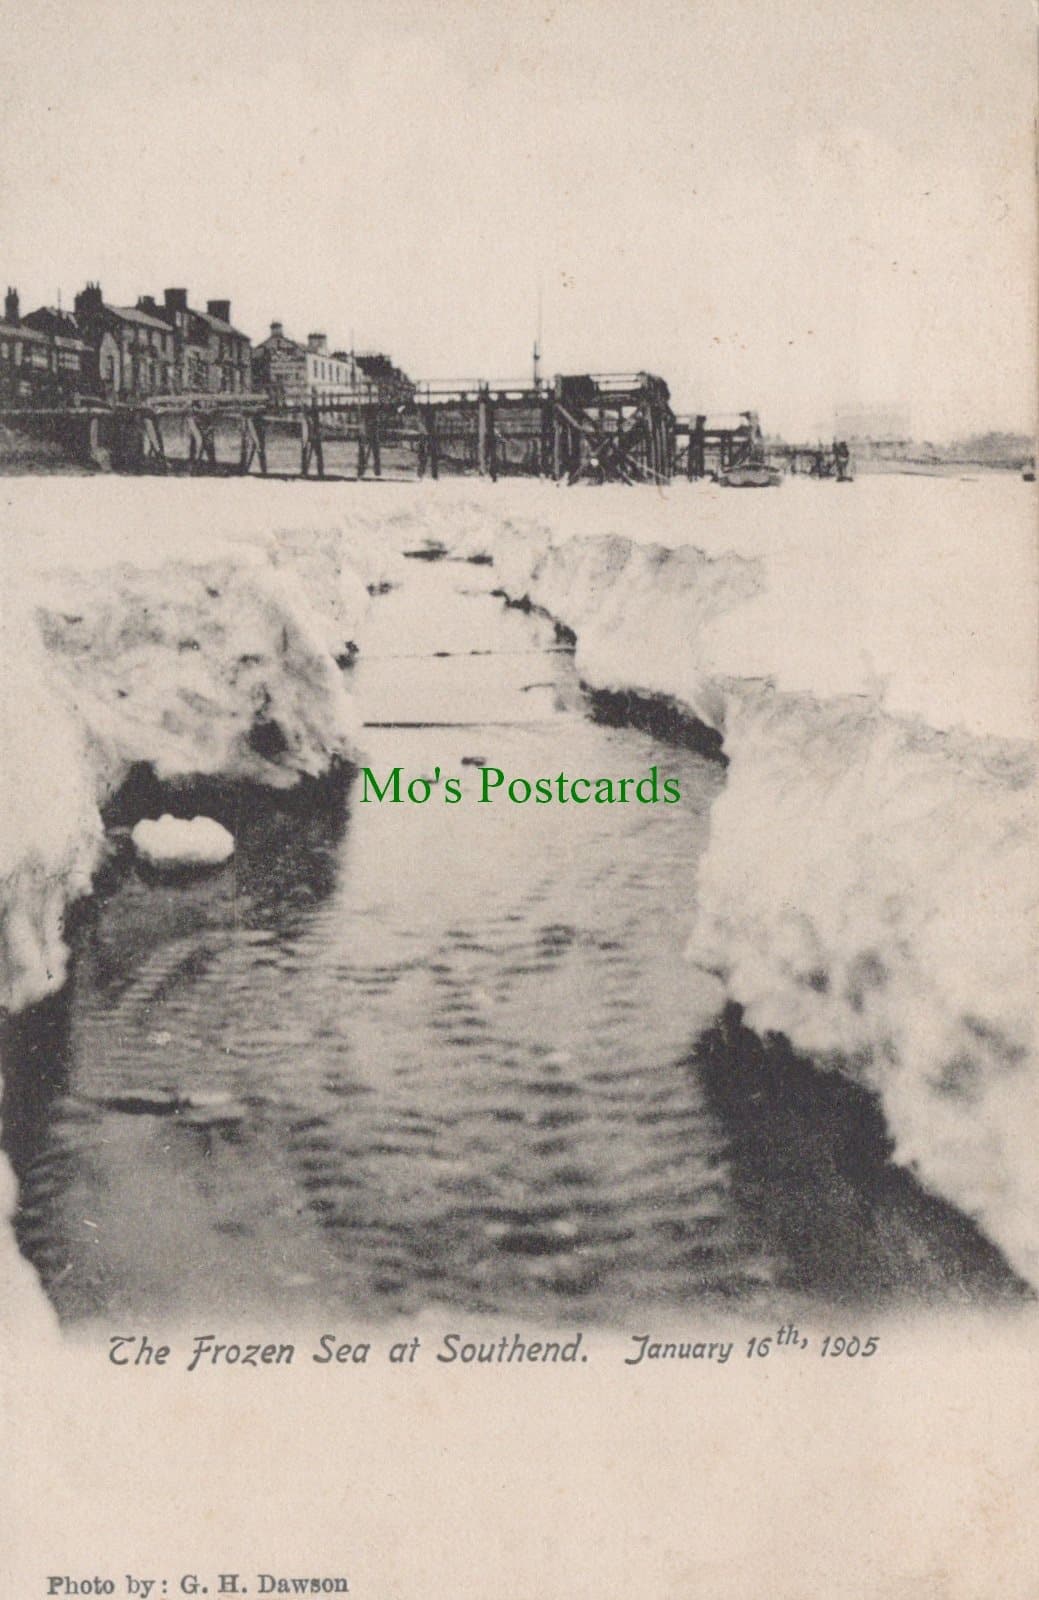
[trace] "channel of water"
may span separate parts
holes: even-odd
[[[460,778],[462,804],[365,803],[356,777],[337,805],[240,807],[234,864],[213,875],[171,885],[127,867],[77,928],[72,978],[63,997],[19,1031],[9,1065],[4,1137],[21,1182],[18,1236],[63,1319],[343,1313],[370,1318],[411,1315],[436,1306],[569,1325],[576,1321],[623,1322],[638,1310],[727,1304],[782,1314],[798,1304],[970,1299],[1013,1291],[1010,1274],[968,1223],[889,1165],[883,1123],[865,1097],[743,1034],[732,1014],[719,1028],[720,988],[685,959],[697,872],[724,766],[652,732],[598,721],[550,621],[504,606],[485,567],[413,561],[403,586],[380,599],[352,675],[372,771]],[[478,804],[481,762],[516,776],[642,777],[653,766],[680,783],[680,805]]]

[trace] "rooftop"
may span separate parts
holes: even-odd
[[[193,311],[192,314],[209,325],[215,331],[222,334],[229,335],[242,339],[248,339],[248,335],[237,329],[227,321],[207,312]]]
[[[10,335],[18,336],[27,342],[49,344],[50,342],[49,336],[30,327],[26,326],[23,322],[12,323],[0,318],[0,332]]]
[[[135,307],[114,307],[106,304],[105,309],[126,321],[151,328],[167,334],[171,331],[168,323]]]

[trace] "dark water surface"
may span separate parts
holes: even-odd
[[[331,1312],[380,1317],[440,1306],[565,1323],[714,1301],[784,1308],[796,1297],[840,1302],[907,1292],[957,1299],[1000,1286],[1006,1274],[965,1223],[886,1167],[883,1134],[857,1138],[861,1108],[834,1107],[801,1086],[783,1117],[757,1104],[767,1065],[726,1083],[732,1041],[690,1053],[719,1007],[720,990],[685,959],[696,869],[723,769],[646,732],[595,723],[549,623],[507,609],[489,593],[493,574],[459,563],[412,563],[405,587],[381,599],[351,679],[367,723],[365,746],[373,770],[461,777],[466,798],[458,806],[363,804],[356,780],[341,810],[250,809],[239,821],[234,865],[180,886],[147,881],[132,868],[80,929],[69,994],[14,1046],[5,1135],[23,1186],[18,1235],[63,1317]],[[681,784],[681,805],[478,805],[480,758],[516,776],[641,776],[654,764]]]

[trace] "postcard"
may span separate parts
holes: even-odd
[[[3,1440],[2,1600],[342,1595],[368,1600],[1025,1600],[1037,1593],[1037,1068],[1036,23],[1020,0],[793,0],[297,1],[3,4],[0,382],[0,1039],[0,1434]]]

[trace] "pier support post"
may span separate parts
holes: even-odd
[[[381,443],[379,409],[377,405],[372,407],[369,420],[369,433],[371,457],[374,475],[377,479],[381,478]]]
[[[488,476],[494,481],[497,476],[497,460],[494,405],[488,389],[481,389],[478,396],[477,413],[478,470],[481,476]]]
[[[358,437],[357,476],[359,480],[365,476],[369,460],[375,477],[381,478],[381,444],[379,431],[377,406],[372,405],[363,407],[361,412]]]
[[[258,459],[261,473],[266,476],[266,453],[262,434],[263,422],[261,418],[254,418],[247,413],[243,413],[241,420],[239,471],[244,475],[248,473],[254,460]]]
[[[420,434],[418,464],[418,477],[423,478],[428,467],[431,478],[437,481],[439,468],[438,449],[435,414],[433,406],[424,406],[419,412]]]
[[[166,472],[168,468],[158,416],[153,411],[147,410],[141,413],[140,423],[141,431],[141,448],[142,462],[155,462],[161,472]]]
[[[706,468],[705,453],[705,438],[706,416],[701,414],[695,417],[695,426],[689,437],[688,475],[690,479],[704,477]]]
[[[319,479],[324,477],[323,447],[319,412],[316,400],[301,413],[301,476],[308,476],[311,460],[315,463],[316,474]]]
[[[201,471],[208,466],[211,470],[216,468],[217,462],[214,432],[214,419],[193,411],[187,417],[187,427],[189,442],[189,468],[194,473]]]
[[[540,430],[537,468],[539,476],[548,476],[551,472],[553,441],[552,416],[553,409],[551,400],[541,397],[539,401],[539,418]]]
[[[552,456],[554,477],[558,482],[562,479],[566,470],[564,424],[560,409],[562,398],[562,378],[557,375],[554,386],[554,402],[552,407],[553,429],[553,445]]]

